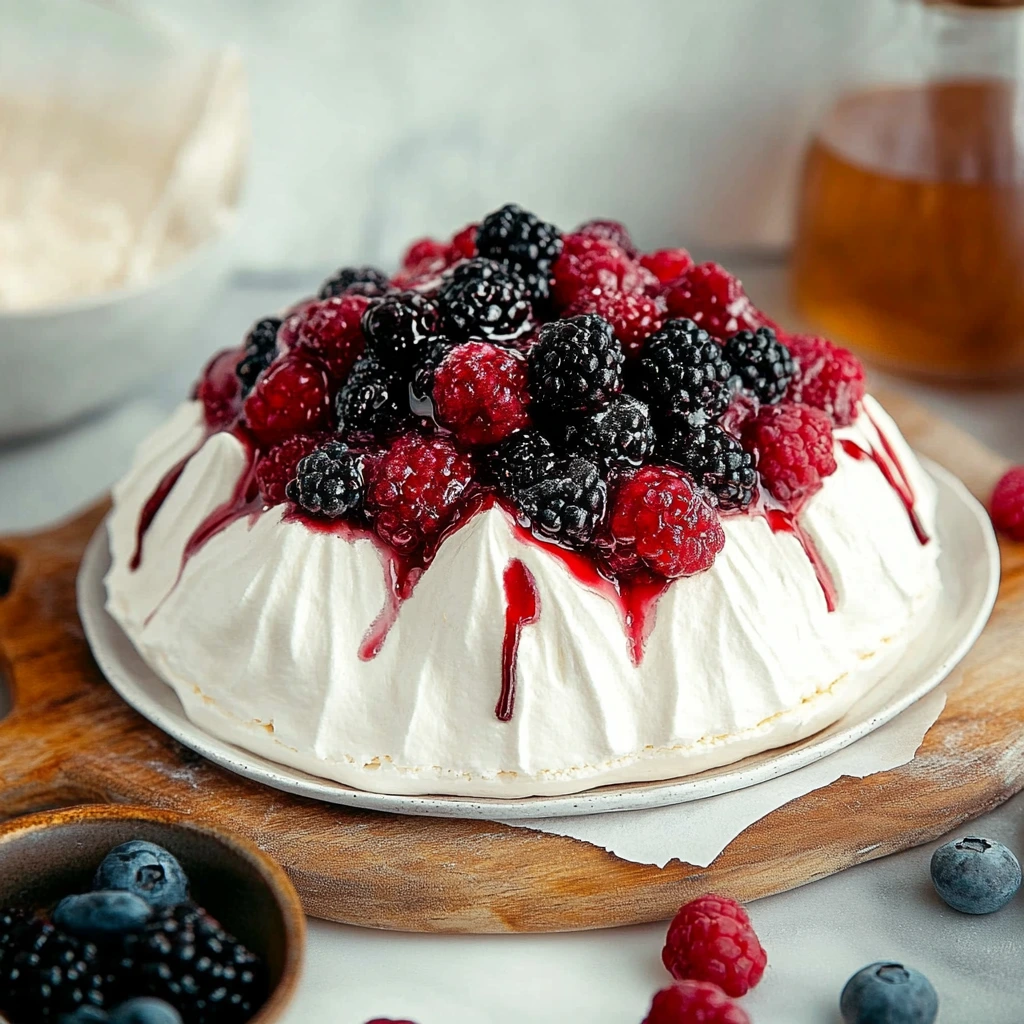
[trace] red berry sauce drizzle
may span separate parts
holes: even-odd
[[[540,601],[534,577],[521,559],[511,559],[503,573],[503,586],[506,604],[505,625],[502,649],[502,682],[500,696],[495,708],[495,714],[499,721],[508,722],[513,718],[517,685],[517,653],[523,627],[537,622],[540,612]]]

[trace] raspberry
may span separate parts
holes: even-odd
[[[426,439],[413,433],[399,438],[379,461],[367,490],[365,504],[378,535],[400,552],[410,552],[441,529],[455,509],[473,474],[473,462],[449,442],[441,439]]]
[[[668,321],[662,329],[649,338],[639,361],[638,384],[642,397],[646,398],[654,414],[664,420],[683,422],[695,427],[717,418],[725,409],[729,401],[728,381],[733,373],[721,346],[693,321],[678,319]]]
[[[409,417],[409,387],[402,376],[395,373],[372,358],[364,357],[356,362],[347,380],[338,392],[335,405],[339,432],[347,436],[382,434],[397,427]]]
[[[547,323],[540,330],[537,343],[528,354],[531,395],[535,402],[546,411],[556,414],[593,412],[605,407],[622,389],[622,349],[609,323],[600,317],[588,314]]]
[[[524,282],[531,295],[539,299],[546,299],[549,293],[551,268],[562,249],[562,235],[554,225],[541,221],[538,217],[514,204],[508,204],[485,218],[477,231],[476,244],[479,254],[502,263],[517,273]]]
[[[755,308],[743,289],[741,282],[716,263],[704,263],[693,267],[667,292],[668,310],[673,317],[685,317],[696,322],[713,336],[723,341],[741,330],[754,330],[762,326],[777,327],[774,323]]]
[[[687,475],[669,467],[647,465],[621,483],[614,498],[610,518],[610,533],[618,553],[628,552],[657,574],[669,578],[694,575],[710,568],[725,542],[724,533],[716,511],[697,491]]]
[[[618,247],[631,259],[637,257],[637,249],[626,226],[618,221],[607,219],[593,219],[583,223],[575,229],[575,234],[593,238],[603,239]]]
[[[526,363],[518,354],[484,342],[468,342],[452,350],[435,371],[433,393],[435,411],[438,420],[452,431],[460,442],[472,445],[487,445],[496,443],[529,423]]]
[[[531,333],[533,328],[532,311],[523,282],[503,265],[487,259],[477,258],[460,263],[445,275],[447,279],[438,296],[445,333],[454,341],[477,339],[509,344]]]
[[[607,489],[596,465],[582,458],[572,458],[557,462],[546,475],[535,482],[518,490],[515,501],[519,509],[530,521],[535,532],[542,536],[570,547],[580,547],[590,540],[604,516],[607,502]]]
[[[725,995],[719,986],[706,981],[684,980],[676,983],[658,992],[655,996],[648,1014],[643,1024],[750,1024],[750,1019],[744,1010]]]
[[[370,305],[363,316],[362,325],[367,352],[383,364],[397,370],[410,369],[426,351],[440,332],[440,315],[437,305],[430,299],[414,291],[388,295]]]
[[[745,425],[742,438],[745,449],[757,453],[759,473],[765,485],[774,496],[784,502],[797,504],[807,499],[821,489],[824,478],[835,472],[837,467],[834,451],[831,420],[824,412],[805,405],[788,402],[762,408],[756,417]]]
[[[1015,541],[1024,541],[1024,466],[1016,466],[1007,471],[998,482],[993,492],[990,504],[992,521],[996,528]]]
[[[325,299],[313,304],[306,309],[296,327],[296,348],[321,363],[335,382],[343,381],[363,351],[365,343],[360,322],[370,303],[370,299],[360,293]]]
[[[264,444],[276,444],[292,434],[330,428],[332,416],[329,383],[326,373],[319,364],[295,352],[279,359],[260,378],[243,405],[245,420],[255,436]]]
[[[794,364],[788,348],[777,340],[775,333],[771,328],[761,327],[754,332],[742,331],[731,337],[724,346],[726,356],[733,369],[740,377],[743,387],[766,405],[780,401],[785,395],[794,373]]]
[[[424,237],[410,244],[403,257],[401,263],[402,269],[409,270],[417,267],[429,261],[438,261],[444,259],[447,250],[444,244],[428,237]]]
[[[849,426],[857,419],[859,405],[865,394],[865,376],[863,366],[853,354],[824,338],[804,335],[791,335],[784,338],[795,364],[795,372],[789,393],[793,400],[822,410],[829,414],[836,426]]]
[[[359,295],[369,297],[377,297],[386,293],[391,285],[387,275],[373,267],[364,266],[341,268],[321,285],[318,295],[321,300],[346,295]]]
[[[463,259],[471,259],[477,255],[476,238],[479,227],[478,223],[471,223],[454,235],[448,247],[446,257],[449,264],[453,264]]]
[[[608,470],[615,466],[640,466],[654,451],[655,435],[647,405],[633,396],[623,394],[616,397],[607,408],[570,425],[566,433],[566,448]]]
[[[500,443],[488,459],[489,467],[500,491],[508,498],[514,499],[520,490],[551,474],[558,460],[553,446],[541,432],[535,429],[527,429],[515,433]]]
[[[295,479],[288,484],[286,496],[306,512],[330,518],[336,518],[356,511],[362,506],[364,495],[364,478],[361,458],[349,451],[346,445],[331,440],[301,459],[296,468]]]
[[[684,905],[677,913],[670,925],[662,955],[664,965],[676,980],[690,979],[715,983],[729,996],[740,997],[757,985],[763,975],[767,962],[767,956],[754,931],[744,907],[732,899],[708,893]]]
[[[664,308],[662,300],[649,297],[641,293],[634,293],[580,292],[565,311],[567,317],[585,313],[593,313],[602,317],[610,323],[622,346],[625,356],[630,357],[639,355],[647,338],[662,328],[664,321]]]
[[[203,405],[206,424],[210,430],[222,430],[230,427],[240,414],[242,397],[241,386],[236,370],[242,354],[236,349],[229,349],[216,354],[207,365],[195,388],[194,395]]]
[[[565,235],[563,251],[552,267],[552,294],[556,307],[564,308],[572,303],[581,292],[595,293],[600,292],[614,293],[637,290],[640,284],[636,265],[623,250],[606,239],[577,234]]]
[[[666,461],[679,466],[688,472],[696,482],[710,492],[719,508],[729,510],[747,508],[757,495],[757,476],[754,457],[742,447],[741,442],[717,426],[709,424],[692,430],[671,434],[662,440],[658,452]]]
[[[287,500],[286,487],[295,477],[296,467],[303,458],[329,439],[329,434],[298,434],[288,438],[272,448],[257,461],[255,468],[255,477],[264,501],[268,505],[275,505],[283,503]]]
[[[660,250],[641,256],[640,265],[652,272],[661,284],[666,285],[671,284],[691,269],[694,265],[694,260],[687,250],[681,248]]]
[[[236,371],[242,387],[243,396],[250,392],[258,377],[272,363],[277,351],[277,335],[282,322],[279,318],[266,318],[256,322],[249,332],[243,344],[243,354]]]
[[[423,238],[409,246],[403,258],[401,270],[390,281],[392,287],[402,289],[420,286],[438,277],[449,264],[449,249],[446,245],[429,238]]]

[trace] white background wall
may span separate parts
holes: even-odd
[[[254,136],[249,219],[244,229],[243,258],[252,265],[312,264],[361,258],[389,262],[412,234],[445,232],[512,198],[567,226],[598,212],[624,218],[646,245],[682,241],[698,248],[780,246],[788,236],[790,191],[809,124],[859,39],[893,12],[893,0],[140,0],[159,13],[197,29],[209,41],[239,43],[247,57],[254,101]]]

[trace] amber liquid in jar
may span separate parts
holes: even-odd
[[[825,333],[846,342],[873,363],[890,370],[919,376],[993,382],[1024,377],[1024,164],[1018,145],[1024,138],[1024,95],[1012,82],[995,80],[950,82],[866,91],[843,98],[828,114],[809,150],[804,170],[793,264],[794,299],[802,313]]]

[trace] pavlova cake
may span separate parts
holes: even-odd
[[[133,469],[114,489],[107,607],[154,671],[176,690],[190,718],[213,735],[312,774],[376,792],[506,797],[569,793],[607,784],[681,777],[802,739],[836,721],[877,680],[882,659],[899,653],[923,627],[939,592],[934,486],[884,410],[864,392],[864,372],[851,354],[822,338],[788,335],[753,306],[738,281],[716,264],[695,264],[682,248],[640,254],[621,224],[592,220],[568,234],[510,204],[444,242],[417,241],[393,277],[369,267],[341,269],[310,299],[255,324],[241,345],[213,358],[189,400],[141,446]]]

